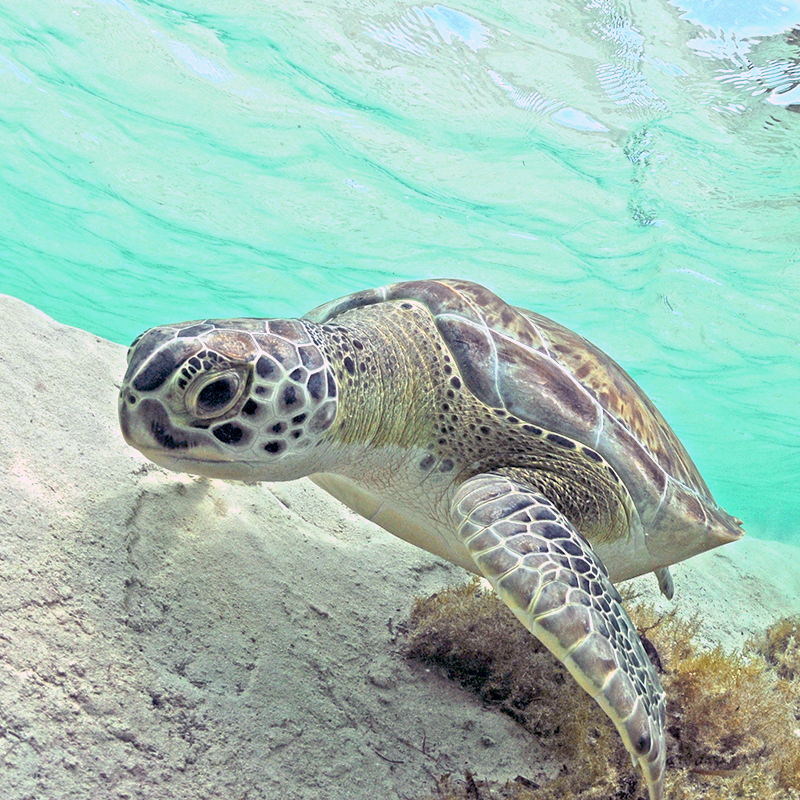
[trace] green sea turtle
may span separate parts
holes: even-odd
[[[673,593],[667,566],[742,536],[741,523],[719,508],[679,440],[645,394],[615,362],[586,340],[541,315],[509,305],[484,287],[461,280],[420,280],[359,292],[319,307],[301,319],[244,319],[195,321],[152,328],[132,343],[118,407],[124,439],[154,461],[172,470],[226,479],[282,481],[306,476],[360,514],[398,536],[485,577],[524,625],[556,655],[613,721],[646,782],[652,800],[663,796],[665,699],[661,684],[612,583],[654,570],[666,595]]]

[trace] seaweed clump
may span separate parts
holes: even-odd
[[[768,629],[762,642],[754,642],[750,645],[764,656],[766,661],[777,671],[778,675],[787,680],[795,680],[800,679],[800,615],[792,617],[784,618]]]
[[[668,700],[666,796],[678,800],[728,800],[748,798],[755,800],[800,800],[800,662],[800,619],[782,621],[768,631],[764,646],[733,654],[718,647],[704,650],[697,640],[698,621],[679,618],[674,612],[662,616],[629,594],[626,605],[659,671]],[[647,795],[611,722],[574,681],[564,666],[528,633],[493,592],[483,590],[478,579],[415,602],[403,648],[406,656],[439,666],[451,678],[512,717],[549,747],[566,765],[558,776],[542,785],[522,775],[504,785],[491,784],[465,772],[464,780],[447,774],[437,781],[436,800],[636,800]]]

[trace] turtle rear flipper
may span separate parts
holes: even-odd
[[[566,666],[581,686],[600,705],[614,723],[635,763],[641,767],[652,800],[662,799],[666,748],[664,736],[665,696],[658,677],[604,567],[588,543],[550,501],[530,487],[498,474],[483,474],[461,484],[451,507],[460,537],[482,573],[521,622]]]

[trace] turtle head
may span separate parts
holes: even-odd
[[[327,359],[309,335],[313,324],[298,320],[235,319],[183,323],[153,328],[136,339],[128,351],[128,365],[119,396],[119,418],[124,439],[153,461],[172,470],[220,478],[248,480],[289,480],[319,471],[324,467],[326,435],[336,419],[338,399],[335,377]]]

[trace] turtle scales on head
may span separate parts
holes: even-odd
[[[294,320],[246,319],[196,321],[153,328],[133,342],[118,407],[124,438],[153,461],[172,470],[226,479],[281,481],[306,476],[360,514],[398,536],[487,578],[521,622],[557,656],[612,720],[647,783],[651,800],[663,797],[665,695],[613,583],[654,571],[665,594],[672,596],[668,565],[743,536],[740,522],[720,509],[679,440],[646,395],[614,361],[578,335],[538,314],[510,306],[484,287],[458,279],[403,282],[342,297]]]

